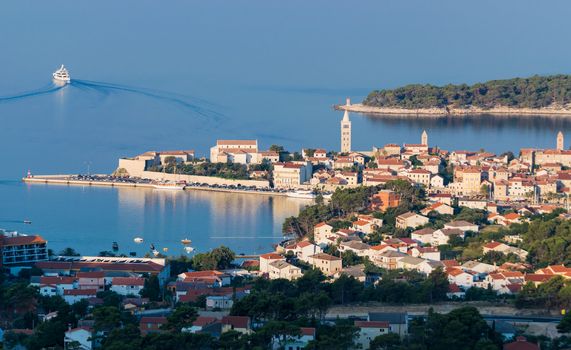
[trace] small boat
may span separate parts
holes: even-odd
[[[143,238],[139,237],[135,237],[133,241],[138,244],[142,243],[144,241]]]
[[[184,239],[182,239],[181,242],[183,245],[188,245],[192,243],[192,241],[190,239],[186,238]]]
[[[137,253],[135,252],[131,252],[128,254],[132,257],[136,257]]]
[[[151,242],[150,246],[150,250],[154,251],[155,249],[154,243],[153,245]]]
[[[179,183],[166,181],[164,182],[157,182],[153,184],[154,189],[167,190],[184,190],[185,185],[181,183]]]
[[[165,247],[163,249],[164,252],[168,252],[169,248]]]
[[[69,73],[62,63],[61,67],[52,74],[54,80],[58,81],[56,82],[70,83],[71,80],[70,77]]]
[[[287,195],[288,197],[304,199],[315,199],[316,197],[315,193],[312,192],[314,191],[306,190],[297,190],[299,191],[288,192]]]
[[[117,242],[113,242],[112,246],[112,250],[114,251],[118,251],[119,249],[118,243]]]
[[[160,254],[159,251],[155,250],[152,251],[152,252],[155,257],[156,257]]]
[[[30,220],[23,220],[23,223],[26,224],[32,224],[32,221]]]
[[[185,246],[184,249],[186,253],[190,253],[194,251],[194,248],[189,246]]]

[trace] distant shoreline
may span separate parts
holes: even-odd
[[[571,117],[571,109],[567,109],[551,107],[541,108],[518,108],[500,107],[485,109],[475,107],[467,108],[430,108],[410,109],[390,107],[379,107],[367,106],[360,104],[342,105],[334,105],[335,110],[345,110],[351,112],[366,114],[393,115],[409,115],[430,117],[465,116],[491,115],[504,116],[511,116],[515,115],[528,116],[548,116]]]

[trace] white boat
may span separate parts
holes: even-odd
[[[181,184],[173,182],[156,182],[158,183],[154,183],[153,186],[155,189],[168,190],[184,190],[185,186],[184,184]]]
[[[62,63],[61,67],[52,74],[53,75],[53,79],[59,82],[69,83],[71,81],[69,73]]]
[[[143,242],[144,241],[143,238],[139,237],[135,237],[137,238],[134,238],[134,242],[139,244]]]
[[[185,246],[184,249],[186,252],[186,253],[190,253],[194,251],[194,248],[189,246]]]
[[[316,197],[316,195],[310,190],[296,190],[298,191],[288,192],[287,195],[288,197],[306,199],[315,199]]]
[[[184,245],[188,245],[192,243],[192,241],[190,239],[186,238],[185,238],[181,240],[181,243]]]
[[[156,257],[160,254],[159,251],[155,250],[152,251],[152,252],[155,257]]]

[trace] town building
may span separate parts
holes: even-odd
[[[351,152],[351,122],[349,118],[349,114],[347,110],[346,112],[345,110],[343,118],[341,121],[341,153],[347,153]]]
[[[0,230],[0,267],[5,266],[29,265],[38,262],[48,260],[47,247],[47,241],[38,235],[26,235],[15,232],[9,232]]]
[[[325,275],[329,276],[341,271],[342,269],[342,259],[325,253],[319,253],[309,257],[309,263],[316,268],[320,269]]]
[[[396,227],[402,229],[411,228],[415,228],[426,224],[430,221],[428,218],[419,214],[412,212],[408,212],[397,216],[396,221]]]
[[[245,164],[258,163],[258,144],[257,140],[217,140],[216,145],[210,149],[210,161],[214,163],[236,163]]]
[[[302,187],[301,185],[310,182],[312,175],[312,166],[311,162],[287,162],[283,163],[274,163],[273,177],[274,187],[279,188],[293,189]]]
[[[381,190],[373,195],[371,199],[371,209],[374,210],[385,211],[389,208],[398,207],[400,204],[400,195],[393,191],[389,190]]]

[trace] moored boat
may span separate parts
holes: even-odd
[[[184,249],[186,253],[190,253],[194,251],[194,248],[189,246],[185,246]]]
[[[298,191],[288,192],[287,195],[288,197],[304,199],[314,199],[316,198],[316,194],[312,191],[310,190],[296,190]]]
[[[144,240],[144,239],[140,237],[136,237],[132,240],[136,243],[139,244],[143,242]]]
[[[181,240],[181,243],[185,245],[191,244],[193,242],[190,240],[191,239],[185,238]]]

